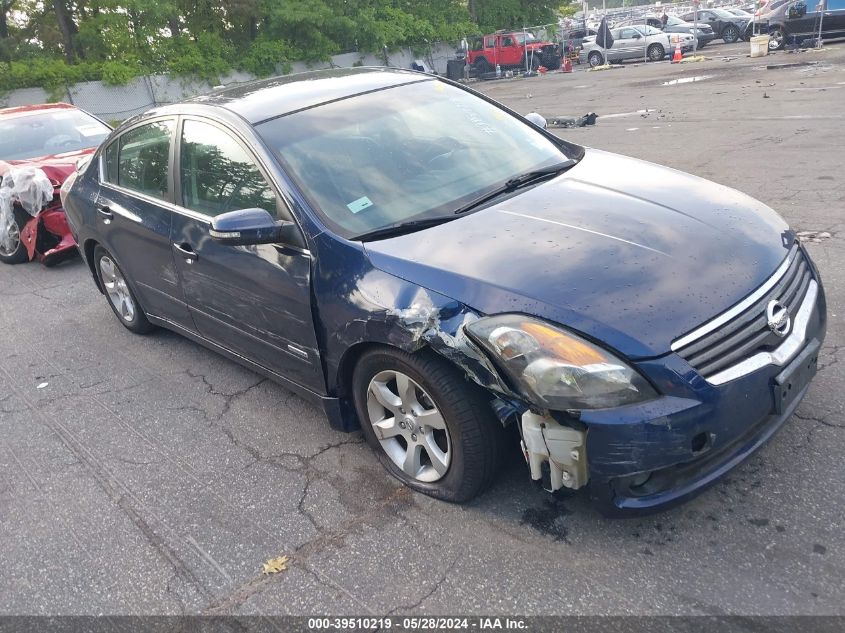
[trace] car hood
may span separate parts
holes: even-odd
[[[76,151],[23,160],[0,161],[0,178],[10,169],[20,167],[34,167],[42,169],[55,187],[60,187],[69,175],[75,171],[76,165],[80,158],[92,154],[97,148],[90,148]]]
[[[513,312],[532,314],[572,328],[602,341],[631,358],[655,357],[668,352],[672,341],[734,305],[771,276],[786,255],[795,237],[784,221],[766,205],[737,191],[682,172],[614,154],[588,149],[580,162],[564,174],[468,216],[418,232],[364,244],[372,266],[459,301],[484,314]]]

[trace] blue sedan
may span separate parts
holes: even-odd
[[[335,429],[361,430],[387,471],[412,489],[453,503],[472,499],[495,479],[508,441],[519,444],[532,478],[550,491],[583,489],[606,514],[628,514],[666,507],[703,489],[755,451],[784,424],[808,390],[826,328],[825,298],[818,271],[785,222],[767,206],[737,191],[674,170],[568,143],[472,90],[436,77],[398,70],[361,68],[317,72],[263,80],[150,111],[121,124],[65,188],[65,208],[74,235],[96,285],[123,326],[141,335],[161,326],[180,333],[320,404]]]

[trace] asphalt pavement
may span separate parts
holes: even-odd
[[[747,44],[704,49],[713,59],[693,64],[629,64],[617,69],[477,84],[482,90],[521,112],[537,111],[547,116],[600,114],[596,126],[559,132],[571,141],[672,166],[742,190],[774,207],[798,230],[810,232],[808,246],[821,271],[827,291],[830,325],[816,380],[797,413],[771,443],[708,492],[680,507],[645,519],[605,520],[583,498],[555,499],[534,487],[515,445],[494,488],[469,505],[448,505],[411,492],[387,477],[359,435],[333,432],[319,411],[286,390],[166,330],[144,337],[129,334],[116,320],[79,259],[49,270],[37,264],[0,267],[0,613],[5,614],[655,614],[845,614],[845,550],[842,530],[845,502],[845,371],[838,361],[845,345],[843,293],[845,289],[845,193],[842,186],[845,139],[845,44],[817,52],[748,59]],[[264,561],[289,555],[287,570],[262,575]]]

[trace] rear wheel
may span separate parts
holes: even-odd
[[[354,400],[364,436],[387,471],[410,488],[436,498],[452,502],[464,502],[476,496],[492,482],[500,463],[503,429],[494,418],[488,401],[479,387],[470,383],[449,363],[430,352],[411,355],[393,348],[382,347],[366,352],[359,361],[353,375]]]
[[[13,208],[12,213],[5,227],[0,227],[0,262],[7,264],[17,264],[27,262],[29,258],[25,245],[21,237],[21,227],[23,227],[30,217],[23,211],[17,208]]]
[[[484,57],[478,57],[473,64],[473,68],[474,68],[477,75],[482,75],[487,73],[491,71],[491,66]]]
[[[723,30],[722,34],[722,38],[725,43],[733,43],[737,41],[740,37],[740,32],[738,28],[733,25],[729,25]]]
[[[148,321],[135,296],[128,284],[124,275],[111,254],[102,247],[97,246],[94,251],[94,259],[100,282],[112,310],[124,327],[137,334],[146,334],[153,330],[154,326]]]
[[[665,50],[663,46],[659,44],[652,44],[647,50],[648,59],[652,61],[658,61],[662,60],[665,56]]]
[[[778,50],[784,46],[785,39],[785,35],[783,29],[779,27],[775,27],[769,31],[769,37],[770,37],[768,46],[770,51]]]
[[[588,62],[591,67],[596,67],[603,64],[604,62],[602,55],[598,51],[594,51],[588,54]]]

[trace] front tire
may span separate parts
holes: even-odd
[[[464,376],[445,360],[425,351],[412,355],[390,347],[379,347],[366,352],[358,362],[353,375],[353,397],[364,436],[385,469],[408,487],[438,499],[458,503],[471,500],[491,484],[501,461],[503,429],[495,420],[484,392],[474,384],[468,383]]]
[[[722,34],[722,38],[724,42],[730,44],[736,42],[740,37],[740,32],[738,28],[733,25],[729,25],[723,30]]]
[[[653,44],[648,48],[647,53],[649,60],[654,61],[658,61],[662,60],[665,56],[665,50],[663,46],[659,44]]]
[[[775,51],[783,48],[785,41],[785,34],[782,28],[777,27],[769,30],[769,38],[770,36],[768,47],[770,51]]]
[[[12,213],[12,217],[8,226],[4,230],[0,230],[0,234],[3,236],[0,240],[0,262],[11,265],[23,263],[29,261],[29,256],[24,243],[21,237],[21,227],[24,226],[30,217],[21,209],[13,208]]]
[[[94,259],[99,280],[110,307],[124,327],[136,334],[147,334],[156,328],[149,322],[135,296],[128,284],[124,275],[111,254],[101,246],[97,246],[94,251]]]

